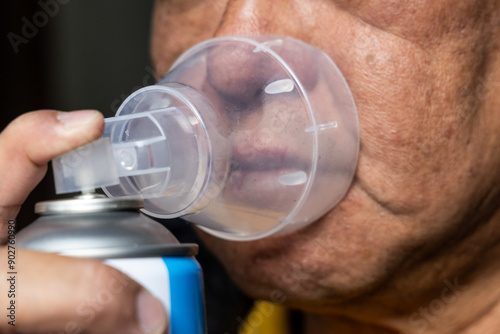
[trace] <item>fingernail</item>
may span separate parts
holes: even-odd
[[[143,289],[139,294],[137,299],[138,319],[141,326],[144,332],[149,334],[150,333],[158,334],[166,332],[167,322],[167,318],[165,310],[161,302],[150,294],[149,292]]]
[[[95,110],[78,110],[80,111],[62,112],[57,113],[57,119],[62,123],[67,126],[83,125],[87,123],[97,116],[98,116],[99,112]]]

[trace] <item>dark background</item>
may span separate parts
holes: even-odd
[[[133,91],[142,86],[155,83],[149,57],[149,42],[150,18],[153,1],[44,0],[36,1],[7,0],[2,3],[2,21],[3,26],[2,47],[2,92],[0,125],[2,129],[17,116],[28,111],[40,109],[74,110],[91,108],[100,110],[106,117],[113,116],[121,101]],[[38,199],[50,199],[55,197],[50,174],[25,204],[17,223],[21,226],[34,219],[32,196]],[[15,47],[12,38],[20,42]]]
[[[149,41],[150,23],[153,1],[85,0],[44,0],[36,1],[6,0],[1,2],[2,45],[2,70],[1,79],[2,95],[0,107],[0,130],[17,116],[28,111],[43,109],[73,110],[90,108],[99,110],[107,117],[113,116],[122,100],[133,91],[145,85],[155,84],[154,76],[149,56]],[[221,266],[201,245],[198,258],[204,270],[207,301],[208,333],[234,334],[250,303],[230,282]],[[37,218],[32,209],[37,201],[56,198],[50,170],[46,177],[30,196],[24,205],[17,219],[20,229]],[[171,223],[166,223],[181,241],[198,242],[196,236],[184,222],[178,221]]]

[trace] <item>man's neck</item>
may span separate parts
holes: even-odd
[[[466,283],[462,282],[458,277],[443,281],[441,291],[435,295],[430,297],[423,303],[412,311],[390,316],[370,318],[370,310],[364,310],[360,314],[363,318],[352,319],[329,314],[305,314],[304,319],[304,334],[318,333],[327,334],[331,333],[340,334],[392,334],[396,333],[413,334],[425,333],[430,334],[498,334],[500,330],[500,260],[500,251],[490,252],[488,258],[483,259]]]

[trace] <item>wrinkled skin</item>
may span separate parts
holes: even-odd
[[[211,37],[227,35],[288,35],[305,41],[323,50],[336,61],[348,81],[358,108],[361,133],[361,145],[358,168],[351,188],[342,202],[317,222],[296,233],[250,242],[230,242],[203,235],[204,240],[223,263],[236,282],[251,296],[285,303],[308,313],[304,328],[311,333],[326,333],[336,327],[337,332],[376,333],[390,331],[422,332],[424,323],[415,323],[410,316],[440,296],[447,280],[467,287],[457,302],[447,304],[445,311],[433,314],[432,321],[422,316],[428,333],[473,333],[474,328],[482,333],[498,333],[500,325],[494,306],[499,299],[499,265],[494,262],[500,236],[500,70],[500,5],[499,1],[447,0],[433,1],[345,0],[275,1],[261,0],[245,1],[157,0],[153,18],[152,57],[159,77],[166,73],[176,58],[189,47]],[[222,92],[231,88],[218,81],[216,89]],[[439,315],[444,321],[434,321]]]

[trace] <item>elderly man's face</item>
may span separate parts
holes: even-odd
[[[350,86],[358,109],[361,134],[361,149],[356,177],[344,200],[323,218],[299,232],[252,242],[228,242],[204,236],[205,240],[243,289],[257,298],[279,298],[302,308],[335,307],[337,303],[368,295],[375,299],[391,298],[403,291],[425,290],[466,269],[482,251],[496,241],[500,226],[486,233],[488,222],[498,208],[500,172],[500,60],[497,54],[500,24],[497,1],[453,0],[394,1],[384,0],[260,0],[246,1],[158,0],[154,15],[152,55],[159,76],[165,74],[176,58],[189,47],[211,37],[225,35],[288,35],[309,43],[325,51],[339,66]]]

